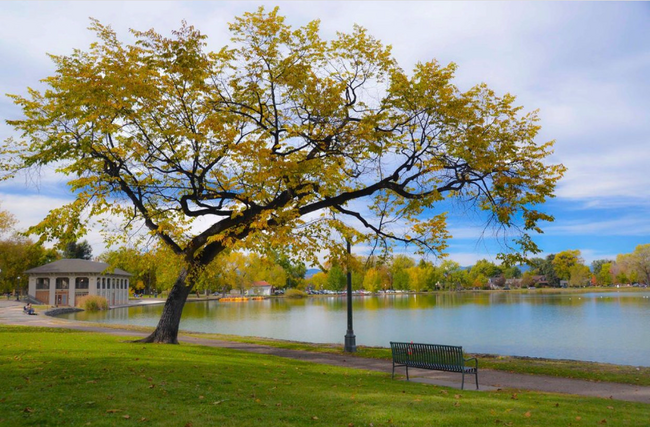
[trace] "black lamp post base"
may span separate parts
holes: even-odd
[[[356,336],[352,333],[348,332],[345,336],[345,340],[344,349],[345,352],[355,352],[357,351],[356,346]]]

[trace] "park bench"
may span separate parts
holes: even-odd
[[[403,366],[406,368],[407,381],[409,378],[408,367],[414,368],[462,373],[462,378],[461,389],[464,389],[464,380],[465,374],[475,375],[476,383],[476,388],[478,391],[478,362],[476,358],[465,359],[463,353],[462,347],[445,345],[415,343],[397,342],[390,342],[391,346],[393,362],[393,369],[392,376],[394,379],[395,368]],[[474,360],[473,366],[466,366],[465,363]]]

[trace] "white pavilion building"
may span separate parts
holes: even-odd
[[[127,304],[129,295],[129,278],[133,275],[118,268],[112,268],[107,263],[76,259],[64,259],[31,269],[25,272],[29,277],[28,294],[44,304],[60,306],[74,306],[78,298],[87,295],[96,295],[105,297],[110,306]]]

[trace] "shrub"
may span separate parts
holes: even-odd
[[[285,297],[288,298],[302,298],[307,297],[306,293],[298,289],[292,289],[287,289],[285,293]]]
[[[92,295],[87,295],[78,299],[77,306],[82,308],[87,311],[94,311],[107,310],[109,307],[106,298],[100,296]]]

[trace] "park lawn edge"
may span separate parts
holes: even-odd
[[[232,349],[218,349],[200,344],[168,345],[144,345],[131,342],[128,332],[121,336],[68,329],[0,325],[0,345],[6,349],[0,357],[0,369],[4,386],[0,393],[0,425],[124,425],[135,422],[142,425],[303,426],[333,425],[350,426],[406,426],[433,425],[461,427],[469,425],[519,425],[548,427],[597,424],[647,426],[647,404],[561,394],[508,389],[493,391],[456,390],[434,385],[391,380],[389,374],[344,367],[337,367]]]
[[[650,368],[572,360],[484,354],[473,354],[467,353],[465,357],[477,357],[479,361],[479,368],[488,369],[521,374],[542,375],[599,382],[607,382],[636,385],[650,386]],[[342,344],[319,344],[255,337],[247,337],[219,334],[183,333],[182,335],[227,341],[264,345],[272,347],[325,353],[344,354],[348,356],[392,360],[391,348],[362,346],[357,346],[357,353],[344,353]]]
[[[479,368],[522,374],[539,375],[583,380],[597,382],[607,382],[646,386],[650,386],[650,368],[583,361],[570,360],[484,354],[468,354],[467,357],[477,357],[479,361]],[[185,336],[206,339],[262,345],[278,348],[325,353],[344,354],[351,356],[388,360],[392,360],[391,348],[362,346],[357,346],[357,353],[343,353],[343,344],[333,344],[313,343],[247,336],[181,331],[178,338]],[[153,328],[140,326],[97,323],[88,322],[88,326],[94,326],[129,331],[152,332]]]

